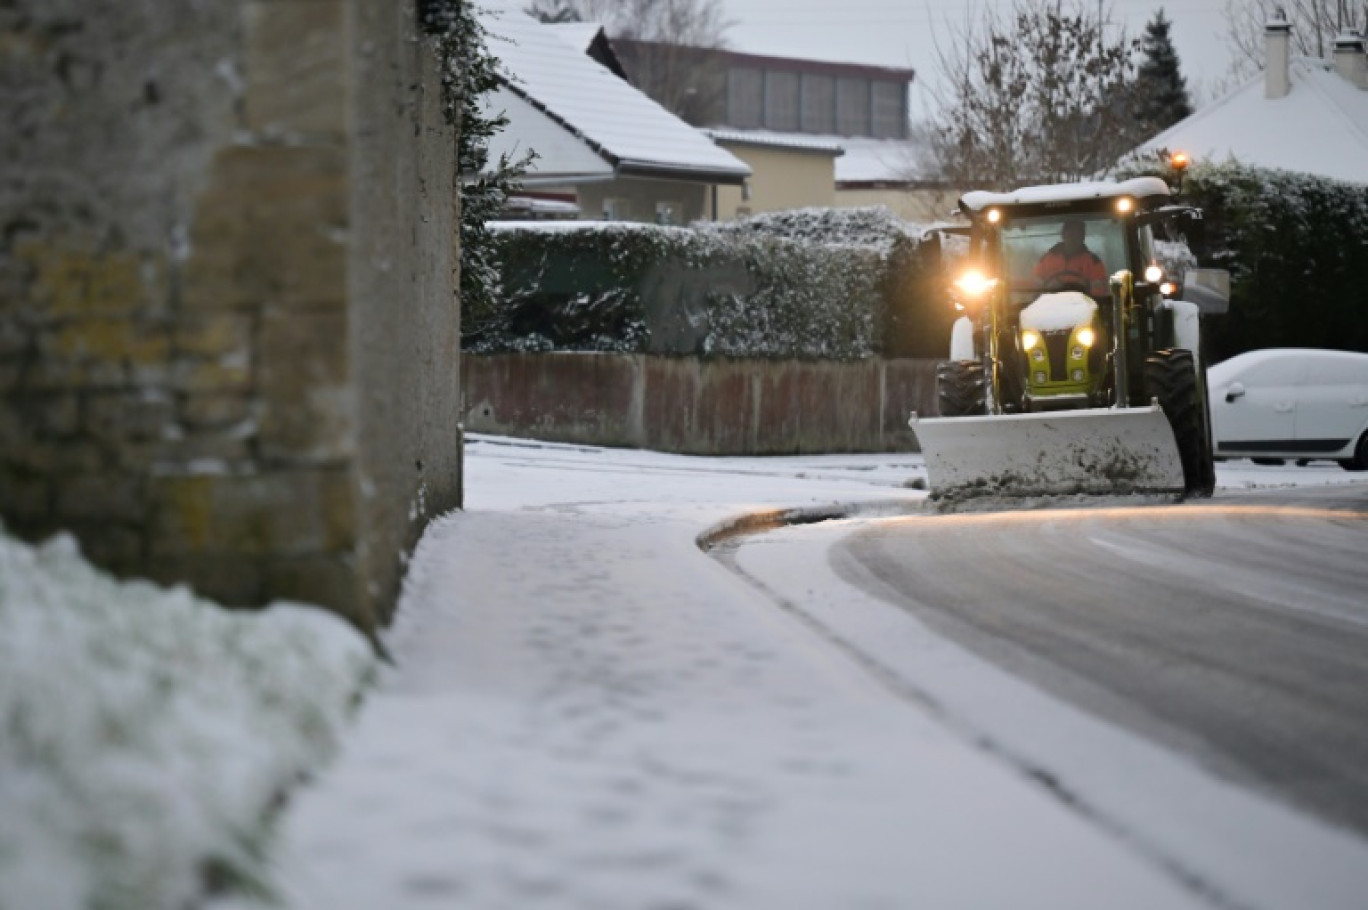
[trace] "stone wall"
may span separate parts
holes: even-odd
[[[756,455],[841,452],[916,451],[916,441],[907,424],[909,413],[936,414],[935,361],[915,359],[846,361],[710,360],[628,354],[542,353],[464,356],[461,363],[466,430],[554,441],[641,448],[704,455]]]
[[[453,132],[441,121],[433,52],[417,34],[412,3],[363,0],[123,0],[105,5],[72,0],[19,0],[0,6],[0,113],[9,125],[0,138],[0,518],[9,530],[31,539],[69,529],[91,559],[121,574],[184,582],[230,605],[256,605],[281,596],[323,603],[368,628],[388,617],[403,557],[429,515],[460,504]]]

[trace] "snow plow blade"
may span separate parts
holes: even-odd
[[[908,423],[917,438],[926,462],[931,493],[937,498],[959,499],[982,496],[1036,496],[1082,494],[1182,493],[1185,488],[1182,463],[1170,425],[1158,403],[1148,407],[1087,409],[1023,414],[920,419],[914,414]]]

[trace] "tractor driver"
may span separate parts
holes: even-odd
[[[1108,276],[1106,267],[1100,258],[1090,251],[1085,244],[1086,230],[1084,222],[1079,219],[1071,219],[1064,222],[1061,231],[1061,241],[1052,247],[1039,261],[1034,268],[1033,274],[1046,289],[1077,289],[1082,290],[1099,299],[1108,295]]]

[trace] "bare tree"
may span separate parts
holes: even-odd
[[[1137,42],[1112,25],[1107,11],[1082,0],[1016,0],[1007,13],[970,8],[964,23],[954,30],[948,51],[937,40],[937,56],[942,78],[934,127],[936,152],[943,176],[956,186],[1006,189],[1030,183],[1071,181],[1103,174],[1145,137],[1143,124],[1134,116],[1133,80]]]
[[[523,11],[542,22],[556,24],[581,21],[582,16],[572,0],[534,0]]]
[[[1225,0],[1224,9],[1227,22],[1227,44],[1231,51],[1232,57],[1228,82],[1242,81],[1262,69],[1265,62],[1265,25],[1277,11],[1281,10],[1292,27],[1292,40],[1294,53],[1323,59],[1331,56],[1336,35],[1343,30],[1362,30],[1368,27],[1368,3],[1363,0]]]

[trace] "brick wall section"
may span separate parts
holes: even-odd
[[[12,125],[0,137],[0,516],[9,529],[31,539],[69,529],[93,560],[120,573],[186,583],[231,605],[256,605],[281,596],[324,603],[367,627],[387,619],[402,559],[428,515],[460,504],[453,231],[452,133],[440,120],[435,62],[414,26],[412,4],[364,0],[204,0],[200,2],[20,0],[0,7],[0,115]]]
[[[935,414],[935,361],[914,359],[841,362],[746,360],[705,360],[634,355],[565,353],[464,356],[461,362],[466,430],[546,440],[643,448],[706,455],[757,455],[837,452],[916,451],[916,442],[907,425],[908,413]]]

